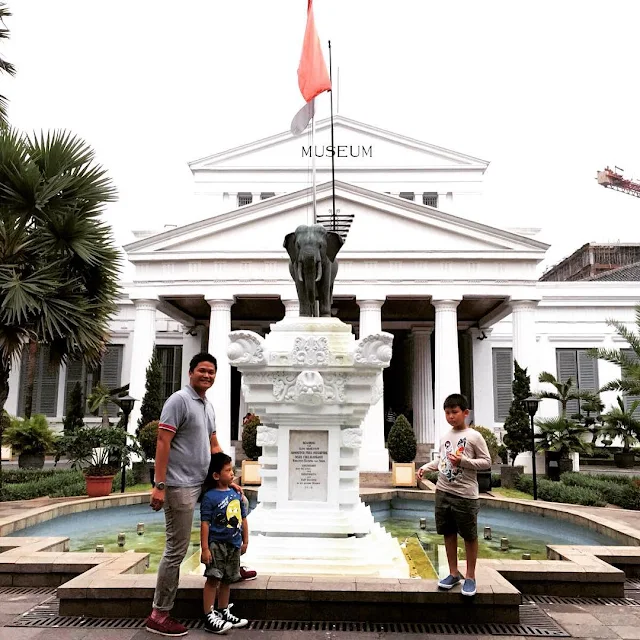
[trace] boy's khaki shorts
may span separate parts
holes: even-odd
[[[478,500],[461,497],[442,491],[436,491],[435,512],[436,529],[438,534],[443,535],[459,534],[464,540],[470,542],[476,540],[478,536],[477,529]]]
[[[209,547],[212,557],[212,563],[205,566],[204,576],[210,578],[220,580],[225,583],[232,583],[241,579],[240,572],[240,549],[231,544],[223,542],[212,541]]]

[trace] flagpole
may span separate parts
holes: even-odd
[[[313,105],[313,114],[311,120],[312,125],[311,132],[311,145],[312,167],[312,187],[313,209],[313,219],[310,224],[315,224],[317,220],[316,201],[316,166],[315,141],[315,105]],[[312,102],[316,99],[314,98]]]
[[[329,76],[331,85],[330,96],[330,101],[331,109],[330,114],[331,144],[333,153],[331,155],[332,194],[332,230],[336,231],[336,212],[335,189],[335,169],[334,160],[335,156],[334,135],[333,103],[332,63],[331,44],[329,39],[328,43],[329,51]]]

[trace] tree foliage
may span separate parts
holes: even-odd
[[[531,433],[530,418],[527,412],[523,401],[531,395],[530,384],[530,378],[527,374],[527,369],[522,367],[514,359],[514,378],[512,384],[513,399],[504,425],[505,433],[503,440],[505,445],[511,456],[513,465],[518,454],[530,450],[531,446]]]
[[[615,329],[619,336],[630,345],[635,357],[630,357],[621,350],[600,348],[588,350],[588,354],[592,357],[604,360],[621,367],[621,377],[606,384],[600,391],[616,391],[625,395],[640,396],[640,304],[635,307],[635,317],[636,331],[629,330],[624,323],[613,320],[607,320],[607,324]]]
[[[415,435],[410,424],[404,415],[400,414],[396,419],[389,433],[387,444],[390,457],[394,462],[401,463],[408,463],[414,461],[417,453],[417,443]]]
[[[604,423],[603,433],[613,438],[621,438],[624,453],[628,453],[633,445],[637,443],[640,438],[640,419],[633,416],[640,404],[640,400],[634,400],[626,410],[625,408],[624,397],[618,396],[616,406],[612,407],[606,414],[602,416]]]
[[[162,365],[155,348],[154,348],[152,357],[146,371],[146,377],[145,394],[142,401],[141,410],[141,415],[138,421],[138,430],[150,422],[159,420],[161,413],[163,404],[162,389]]]
[[[24,344],[35,341],[48,346],[53,365],[71,359],[83,359],[88,365],[95,366],[100,362],[109,328],[108,321],[116,309],[115,301],[118,291],[119,253],[113,243],[110,228],[100,220],[105,203],[115,201],[115,190],[104,170],[94,162],[94,152],[84,141],[64,131],[28,136],[8,128],[0,128],[0,409],[4,406],[8,393],[8,378],[13,361],[19,358]]]
[[[495,435],[492,430],[486,427],[478,425],[474,425],[470,427],[479,432],[485,441],[491,458],[492,463],[496,461],[499,455],[499,447],[497,439]]]
[[[257,428],[261,423],[260,418],[254,414],[247,414],[243,420],[242,441],[243,450],[249,460],[257,460],[262,454],[262,447],[257,446]]]
[[[10,33],[5,23],[5,18],[12,16],[5,2],[0,2],[0,40],[5,40],[9,38]],[[7,99],[4,95],[0,95],[0,127],[7,126],[8,122],[7,115]],[[15,66],[0,56],[0,73],[4,73],[12,76],[15,75]]]

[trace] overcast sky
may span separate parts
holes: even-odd
[[[486,174],[483,218],[503,227],[543,227],[540,239],[552,243],[547,262],[555,262],[588,241],[640,241],[640,199],[598,187],[595,172],[608,164],[621,166],[629,177],[640,177],[640,128],[638,124],[638,35],[640,2],[574,0],[503,1],[421,0],[315,0],[316,23],[322,42],[331,38],[335,65],[340,67],[340,114],[355,119],[492,162]],[[7,22],[12,38],[2,52],[17,68],[16,79],[0,78],[0,92],[10,97],[10,121],[22,129],[67,128],[88,140],[116,183],[121,199],[107,211],[119,242],[131,241],[130,229],[157,228],[180,221],[180,212],[190,205],[193,189],[189,161],[286,130],[301,102],[296,73],[306,17],[305,0],[7,0],[13,15]]]

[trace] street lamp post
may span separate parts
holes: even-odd
[[[537,486],[536,463],[535,438],[534,425],[534,417],[537,412],[540,401],[540,399],[533,397],[529,397],[524,400],[525,407],[530,418],[531,432],[532,463],[533,485],[533,499],[537,501]]]
[[[130,413],[132,412],[136,399],[128,395],[119,398],[120,405],[122,409],[124,418],[123,423],[125,434],[125,447],[126,445],[126,435],[128,432],[128,425]],[[121,473],[121,493],[125,493],[126,479],[126,461],[123,459]]]

